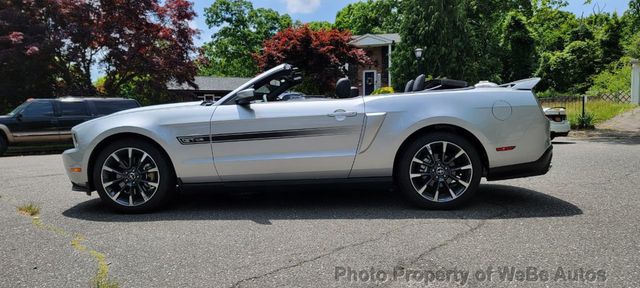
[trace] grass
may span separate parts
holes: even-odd
[[[602,100],[594,100],[592,101],[587,101],[586,112],[593,116],[593,125],[599,124],[638,107],[638,105],[627,103],[615,103]],[[570,103],[544,103],[543,107],[551,107],[566,106],[568,118],[573,128],[574,127],[578,127],[579,119],[582,113],[582,106],[581,102],[572,102]]]
[[[109,265],[106,260],[106,256],[102,253],[90,249],[83,245],[82,242],[85,241],[84,237],[80,235],[76,235],[71,241],[71,246],[76,250],[83,253],[87,253],[93,257],[98,263],[98,270],[95,277],[92,280],[91,287],[102,288],[118,288],[120,287],[119,283],[109,278]]]
[[[20,206],[17,208],[18,212],[24,215],[33,217],[39,215],[40,212],[40,208],[36,205],[32,203],[28,204],[27,204]]]

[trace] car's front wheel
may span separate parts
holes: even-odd
[[[405,150],[401,157],[396,176],[401,190],[410,201],[420,207],[431,209],[450,209],[458,207],[474,195],[479,185],[482,175],[483,166],[476,148],[466,139],[455,134],[443,132],[437,132],[420,137],[410,144]]]
[[[93,182],[102,200],[110,207],[120,212],[129,213],[141,213],[153,211],[164,206],[175,191],[176,178],[168,158],[153,145],[147,142],[138,140],[121,140],[110,144],[100,151],[93,168]]]
[[[0,156],[2,156],[6,151],[8,147],[7,141],[0,131]]]

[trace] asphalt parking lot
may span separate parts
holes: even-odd
[[[640,138],[563,139],[555,144],[554,168],[547,176],[483,184],[479,194],[469,206],[455,211],[423,211],[408,206],[388,189],[358,187],[317,187],[311,191],[279,190],[262,193],[247,191],[235,193],[184,193],[169,210],[149,215],[116,215],[102,207],[95,193],[92,197],[71,191],[59,155],[12,157],[0,158],[0,287],[88,287],[98,279],[107,279],[124,287],[331,287],[335,286],[440,287],[464,284],[468,286],[639,287],[640,281]],[[36,220],[17,213],[16,206],[34,202],[42,211]],[[509,276],[502,267],[514,267],[513,281]]]

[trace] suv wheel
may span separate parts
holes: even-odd
[[[473,196],[476,192],[483,173],[483,168],[479,154],[472,144],[464,138],[452,133],[437,132],[419,138],[408,146],[403,154],[398,167],[397,179],[402,191],[411,202],[423,208],[434,209],[451,209],[459,206]]]
[[[121,140],[111,144],[101,151],[96,160],[93,169],[93,182],[102,200],[110,207],[120,212],[129,213],[141,213],[153,211],[165,205],[169,199],[175,192],[176,177],[168,160],[158,149],[146,142],[137,140]]]

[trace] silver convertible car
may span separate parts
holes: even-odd
[[[529,79],[503,85],[484,83],[469,87],[464,81],[446,80],[426,80],[423,75],[408,83],[405,93],[361,97],[346,78],[338,81],[334,97],[306,97],[284,101],[279,96],[302,82],[301,73],[291,65],[283,64],[256,77],[216,102],[200,102],[153,106],[124,111],[80,124],[71,130],[75,147],[63,153],[64,166],[75,191],[90,193],[96,190],[105,203],[121,212],[146,212],[162,207],[176,194],[177,188],[210,187],[244,184],[355,182],[385,181],[395,183],[403,195],[418,206],[431,209],[448,209],[457,207],[474,195],[483,176],[490,181],[547,174],[551,164],[552,148],[549,137],[549,122],[531,90],[541,79]]]

